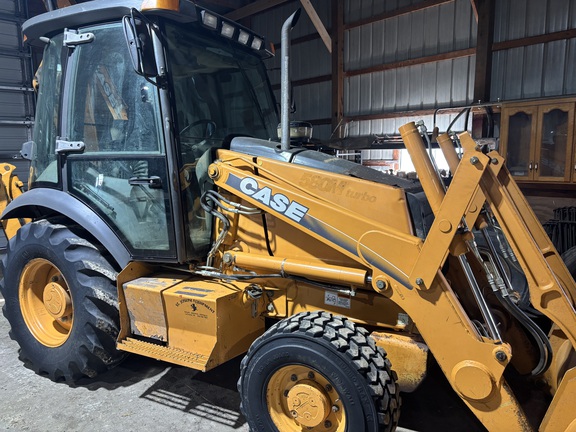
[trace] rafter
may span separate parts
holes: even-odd
[[[312,4],[311,4],[310,0],[300,0],[310,19],[318,32],[326,47],[330,54],[332,52],[332,40],[325,27]]]
[[[260,0],[249,4],[226,15],[227,18],[237,21],[252,15],[259,13],[288,2],[293,0]]]

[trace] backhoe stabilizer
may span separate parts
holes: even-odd
[[[10,164],[5,163],[0,165],[1,182],[0,187],[0,214],[3,213],[8,204],[24,192],[24,185],[14,172],[16,167]],[[26,223],[30,222],[30,219],[14,218],[12,219],[6,219],[2,220],[2,227],[8,239],[12,238],[16,233],[20,227]]]

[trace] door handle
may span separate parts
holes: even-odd
[[[156,176],[151,176],[149,177],[131,177],[129,180],[129,184],[133,186],[140,185],[145,186],[143,185],[147,185],[153,189],[162,189],[162,182],[160,177]]]
[[[529,166],[529,171],[532,171],[533,165],[532,161],[530,161]]]
[[[534,166],[535,171],[539,170],[538,169],[538,163],[535,163]]]

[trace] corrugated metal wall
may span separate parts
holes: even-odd
[[[0,0],[0,163],[9,162],[17,167],[17,173],[23,181],[27,181],[28,169],[28,162],[19,158],[19,151],[23,143],[32,139],[31,133],[34,111],[34,95],[31,88],[31,60],[29,50],[23,47],[21,32],[21,24],[26,18],[25,0]]]
[[[356,71],[381,65],[475,47],[477,27],[470,0],[457,0],[360,26],[353,26],[354,22],[424,2],[422,0],[344,0],[344,21],[350,27],[345,31],[344,64],[345,71]],[[344,85],[344,116],[376,115],[391,112],[462,106],[472,103],[475,67],[475,55],[382,71],[347,76]],[[509,49],[498,50],[493,53],[491,91],[491,100],[510,100],[576,94],[576,38],[572,38]],[[576,28],[576,0],[495,0],[494,44]],[[293,80],[297,80],[331,74],[330,56],[318,38],[312,41],[294,46]],[[328,83],[316,83],[295,89],[299,120],[325,118],[330,112],[331,88]],[[252,26],[275,42],[279,41],[278,33],[284,19],[300,5],[294,1],[253,17]],[[405,117],[400,119],[362,120],[351,123],[347,130],[350,135],[390,134],[397,133],[397,126],[414,119]],[[328,29],[331,24],[330,0],[313,0],[313,4]],[[304,13],[301,21],[293,31],[293,38],[316,34],[315,28]],[[439,128],[445,127],[453,116],[439,117]],[[271,73],[272,83],[279,83],[279,70]],[[324,127],[322,135],[314,134],[320,138],[329,138],[329,127]],[[460,121],[456,129],[465,128]],[[279,57],[273,67],[279,68]]]
[[[292,45],[291,53],[291,80],[297,81],[331,74],[331,56],[321,39],[317,38],[309,41]],[[332,91],[330,81],[297,86],[292,90],[297,110],[293,117],[299,120],[313,120],[331,118],[331,95]],[[279,43],[281,37],[280,33],[284,21],[297,9],[302,6],[299,1],[291,1],[270,11],[254,15],[250,25],[253,30],[266,37],[268,42]],[[303,10],[299,21],[291,33],[291,39],[296,39],[317,34],[317,31],[305,11]],[[327,29],[331,27],[331,0],[314,0],[313,4],[316,11]],[[280,49],[273,59],[266,61],[270,79],[273,86],[280,84]],[[314,137],[327,139],[331,133],[329,125],[315,125],[314,130]],[[280,93],[277,89],[276,94],[277,101],[280,102]]]
[[[470,48],[476,45],[476,23],[469,0],[455,0],[441,5],[351,28],[345,31],[344,60],[344,71],[354,71],[374,66]],[[460,58],[347,77],[344,84],[344,116],[351,116],[464,105],[472,103],[475,56]],[[295,44],[292,50],[292,81],[331,74],[331,57],[319,38],[308,42]],[[303,120],[331,118],[331,85],[328,81],[295,87],[294,95],[298,109],[296,117]],[[344,21],[348,24],[380,14],[422,2],[422,0],[345,0]],[[283,22],[301,3],[294,1],[253,17],[251,27],[275,43],[280,40],[279,32]],[[397,133],[397,126],[406,123],[404,119],[366,120],[355,122],[348,127],[349,136]],[[316,34],[316,29],[304,12],[300,21],[292,32],[292,39]],[[315,0],[313,4],[327,29],[331,27],[331,0]],[[278,55],[269,66],[272,85],[280,83],[280,60]],[[321,139],[330,138],[330,125],[315,127],[314,136]],[[452,119],[447,116],[440,116],[440,125],[447,125]]]
[[[456,0],[451,2],[346,30],[344,52],[345,70],[349,71],[470,48],[476,45],[476,23],[469,0]],[[474,55],[460,58],[439,61],[348,77],[345,81],[344,111],[346,116],[362,115],[466,105],[472,103],[475,61]],[[422,1],[385,1],[379,0],[363,1],[347,0],[345,10],[345,22],[349,23],[378,14],[417,4]],[[396,134],[399,126],[415,119],[411,117],[373,120],[361,120],[349,126],[349,135]],[[442,131],[451,121],[453,116],[440,115],[436,121]],[[433,122],[431,117],[424,119],[431,128]]]
[[[553,96],[576,93],[576,39],[567,39],[494,52],[491,94],[492,100],[505,100]],[[494,42],[501,42],[576,28],[576,2],[569,0],[497,0],[496,4]]]

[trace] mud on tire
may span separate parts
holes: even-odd
[[[20,346],[20,359],[29,362],[35,371],[54,380],[74,381],[84,376],[93,377],[115,365],[123,359],[124,354],[116,350],[116,340],[119,330],[118,302],[115,282],[117,274],[113,267],[93,244],[77,236],[64,226],[41,220],[23,226],[9,243],[2,264],[4,278],[0,282],[0,290],[5,300],[3,312],[11,326],[10,335]]]

